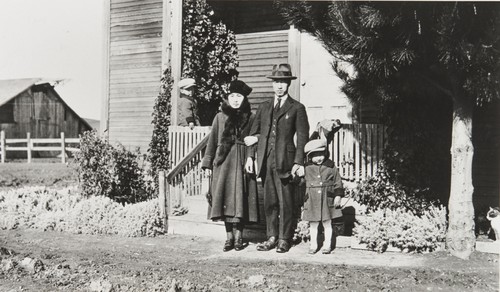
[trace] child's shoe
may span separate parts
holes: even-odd
[[[308,253],[309,254],[315,254],[318,250],[318,248],[313,246],[310,246]]]

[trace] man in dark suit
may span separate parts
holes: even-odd
[[[292,75],[290,64],[278,64],[273,67],[272,74],[266,77],[273,80],[273,88],[275,95],[273,99],[261,104],[256,114],[249,137],[245,138],[245,143],[250,146],[257,141],[257,167],[255,171],[258,177],[262,177],[264,184],[264,205],[267,224],[267,232],[268,240],[261,243],[256,247],[260,251],[267,251],[276,247],[276,251],[282,253],[287,252],[290,248],[294,230],[294,194],[296,187],[293,183],[293,178],[298,170],[303,174],[304,148],[309,136],[309,127],[307,115],[304,105],[289,96],[288,91],[291,81],[297,78]],[[246,165],[246,171],[253,173],[254,157],[248,157]],[[295,135],[297,136],[295,146],[294,139]]]

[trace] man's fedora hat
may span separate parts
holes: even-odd
[[[274,65],[272,70],[272,74],[267,76],[266,77],[270,79],[296,79],[297,77],[292,75],[291,66],[288,64],[284,63],[282,64],[278,64]]]

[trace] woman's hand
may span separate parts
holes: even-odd
[[[254,136],[248,136],[244,138],[244,142],[246,146],[251,146],[258,142],[258,138]]]
[[[246,172],[252,174],[250,173],[254,173],[253,166],[254,162],[253,164],[253,159],[250,157],[248,157],[246,162],[245,167]]]
[[[206,169],[204,171],[206,176],[210,177],[212,174],[212,170],[208,168],[204,168]]]

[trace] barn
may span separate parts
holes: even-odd
[[[7,139],[26,138],[28,132],[31,138],[56,138],[60,137],[60,133],[64,131],[66,138],[78,138],[79,134],[92,129],[88,122],[81,118],[75,111],[71,109],[55,90],[54,87],[59,81],[55,80],[45,80],[41,78],[32,78],[30,79],[22,79],[0,80],[0,130],[4,132]]]

